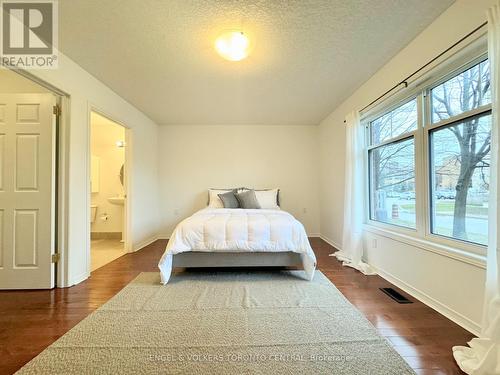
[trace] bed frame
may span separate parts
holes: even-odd
[[[275,267],[298,266],[302,269],[302,260],[300,254],[292,252],[186,252],[173,255],[173,268],[193,268],[216,267]]]

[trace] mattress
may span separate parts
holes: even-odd
[[[189,251],[204,252],[292,252],[301,254],[302,261],[305,272],[309,279],[313,278],[316,265],[316,259],[309,242],[303,225],[289,213],[283,210],[259,209],[234,209],[206,208],[181,221],[174,230],[158,266],[160,270],[162,283],[166,284],[170,278],[173,262],[173,255]]]

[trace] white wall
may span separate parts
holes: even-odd
[[[395,240],[386,236],[366,231],[365,249],[368,263],[375,267],[380,275],[459,324],[477,335],[480,330],[481,310],[484,295],[485,270],[480,267],[442,255],[438,255],[425,247],[421,247]]]
[[[161,126],[159,140],[161,216],[161,235],[168,238],[174,227],[181,219],[206,206],[208,188],[246,187],[261,188],[280,188],[281,207],[290,212],[304,224],[309,235],[319,234],[318,159],[317,126],[273,126]]]
[[[125,148],[116,146],[116,141],[125,141],[125,128],[112,122],[93,112],[91,118],[91,155],[99,159],[99,166],[96,171],[99,175],[98,181],[92,181],[92,186],[99,190],[91,193],[91,204],[97,206],[97,216],[91,227],[91,232],[123,232],[123,226],[124,206],[116,205],[109,202],[108,197],[124,196],[124,189],[120,181],[120,170],[125,160]]]
[[[492,0],[459,0],[439,17],[434,22],[333,112],[320,124],[319,137],[321,154],[320,177],[321,213],[320,211],[321,234],[333,244],[341,248],[344,180],[345,127],[343,123],[346,114],[352,110],[360,109],[481,24],[486,20],[485,12],[496,1]],[[475,331],[481,319],[481,306],[485,273],[482,268],[412,246],[387,238],[378,237],[379,243],[377,249],[369,246],[367,250],[367,260],[375,265],[386,275],[396,276],[399,285],[414,288],[413,293],[427,296],[427,303],[432,299],[442,304],[439,310]]]
[[[132,240],[132,249],[138,249],[156,237],[158,229],[158,196],[157,141],[158,127],[154,122],[64,55],[59,54],[59,69],[29,71],[34,75],[70,95],[70,108],[63,108],[63,116],[69,117],[69,131],[67,135],[68,149],[62,152],[66,153],[68,164],[65,169],[69,183],[67,202],[68,226],[65,230],[67,237],[64,245],[67,249],[67,256],[62,259],[65,272],[62,273],[60,283],[65,286],[76,284],[89,276],[90,265],[88,257],[89,239],[90,192],[88,171],[90,160],[88,149],[89,141],[89,112],[92,106],[101,111],[109,117],[131,129],[132,137],[129,147],[132,147],[132,159],[129,166],[133,178],[129,193],[129,202],[131,206],[130,233]]]

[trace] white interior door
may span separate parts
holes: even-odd
[[[54,250],[55,226],[55,133],[56,120],[53,110],[56,98],[51,94],[0,94],[0,289],[42,289],[53,288],[55,268],[51,258]]]

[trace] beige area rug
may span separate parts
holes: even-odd
[[[414,374],[406,363],[358,310],[354,308],[326,277],[318,270],[312,283],[300,278],[302,270],[277,272],[186,272],[174,275],[166,286],[160,285],[158,273],[142,273],[107,303],[90,315],[20,370],[20,374],[322,374]]]

